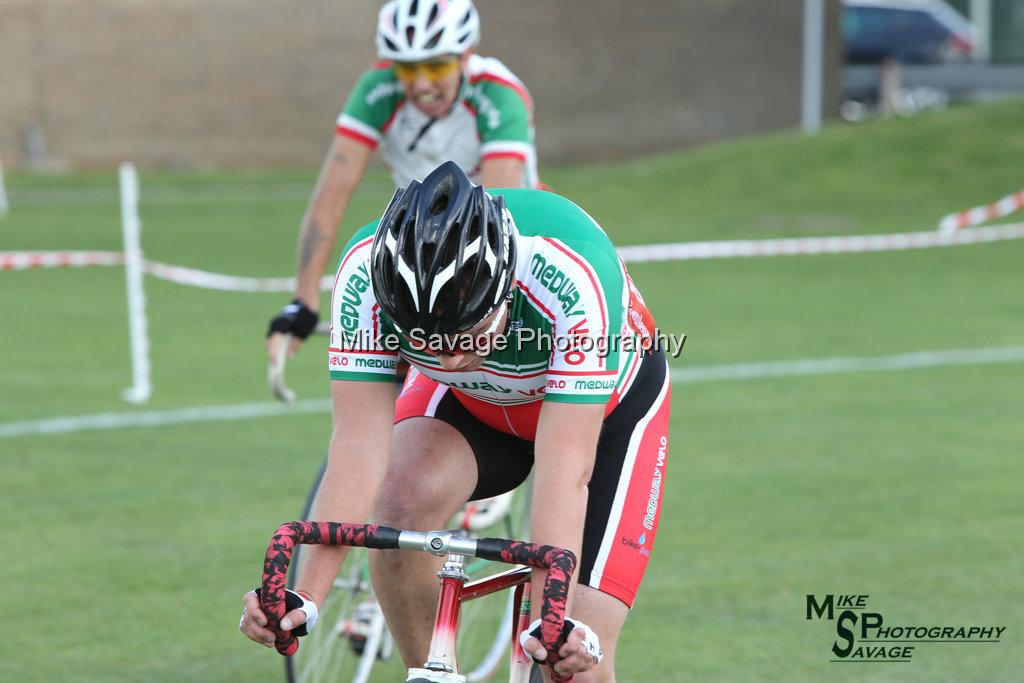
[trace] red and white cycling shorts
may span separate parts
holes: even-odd
[[[606,416],[597,447],[594,471],[591,477],[578,581],[615,597],[631,607],[644,574],[657,530],[664,490],[671,395],[670,375],[661,350],[645,354],[636,379],[615,408]],[[450,423],[466,438],[477,460],[479,479],[471,500],[489,497],[514,489],[526,479],[534,462],[533,442],[494,427],[490,415],[474,413],[484,410],[476,401],[417,372],[411,372],[396,405],[395,423],[411,417],[430,417]]]

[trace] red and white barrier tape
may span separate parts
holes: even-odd
[[[938,230],[949,233],[1006,216],[1024,208],[1024,190],[1004,197],[996,202],[986,205],[978,206],[964,211],[952,213],[945,216],[939,221]]]
[[[170,265],[152,261],[145,261],[146,273],[156,278],[189,286],[226,291],[255,292],[294,292],[296,285],[296,277],[266,278],[241,277],[214,273],[186,267]],[[334,275],[326,275],[321,278],[321,291],[330,291],[334,284]]]
[[[159,279],[196,287],[229,291],[262,292],[294,291],[296,278],[254,278],[225,275],[147,260],[143,262],[145,272]],[[95,266],[112,266],[124,264],[124,252],[96,251],[24,251],[20,252],[0,252],[0,271],[42,268],[61,268]],[[324,276],[321,285],[324,290],[329,290],[333,285],[333,276]]]
[[[153,277],[180,284],[215,290],[249,292],[293,292],[296,285],[296,278],[261,278],[241,277],[214,273],[186,267],[170,265],[146,260],[145,265],[145,272]],[[333,276],[325,276],[321,283],[321,289],[328,290],[333,286]]]
[[[26,251],[22,252],[0,252],[0,271],[9,270],[20,270],[36,268],[57,268],[95,266],[109,266],[120,265],[124,263],[123,252],[95,251]]]
[[[962,229],[952,233],[930,231],[903,233],[845,236],[673,243],[627,246],[618,249],[620,256],[629,263],[662,261],[826,254],[847,254],[955,246],[1018,239],[1024,238],[1024,222],[989,227]],[[146,260],[144,266],[146,273],[157,278],[180,284],[224,291],[259,292],[292,292],[295,286],[295,278],[257,278],[226,275]],[[83,252],[0,252],[0,270],[99,265],[118,265],[124,262],[121,252]],[[321,281],[321,289],[328,292],[333,286],[333,275],[325,275]]]
[[[642,245],[622,247],[617,250],[625,262],[640,262],[728,258],[877,252],[962,245],[1024,238],[1024,223],[1011,224],[965,230],[950,234],[931,231],[904,233],[803,238],[699,242]]]

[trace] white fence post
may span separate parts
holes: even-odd
[[[991,20],[992,8],[992,0],[971,0],[969,6],[970,19],[976,30],[973,54],[974,60],[984,63],[991,61],[991,42],[992,24]]]
[[[133,385],[122,391],[122,397],[128,402],[139,404],[146,403],[152,394],[148,331],[143,284],[144,268],[141,240],[141,223],[138,212],[139,182],[135,166],[125,161],[119,168],[121,209],[127,294]]]
[[[802,72],[801,105],[801,125],[803,132],[811,134],[818,132],[822,124],[823,88],[825,11],[824,0],[804,0]]]
[[[3,168],[2,157],[0,157],[0,218],[5,217],[9,211],[9,204],[6,189]]]

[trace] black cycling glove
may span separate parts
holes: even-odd
[[[315,329],[319,320],[318,314],[312,310],[300,299],[296,298],[282,309],[280,313],[271,320],[267,334],[268,338],[274,332],[289,333],[301,339],[306,339]]]

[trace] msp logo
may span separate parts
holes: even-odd
[[[836,638],[831,649],[833,663],[874,662],[907,662],[912,660],[921,643],[999,643],[1006,626],[949,625],[887,625],[882,613],[867,611],[869,595],[826,594],[821,598],[809,593],[806,597],[806,620],[835,620]]]

